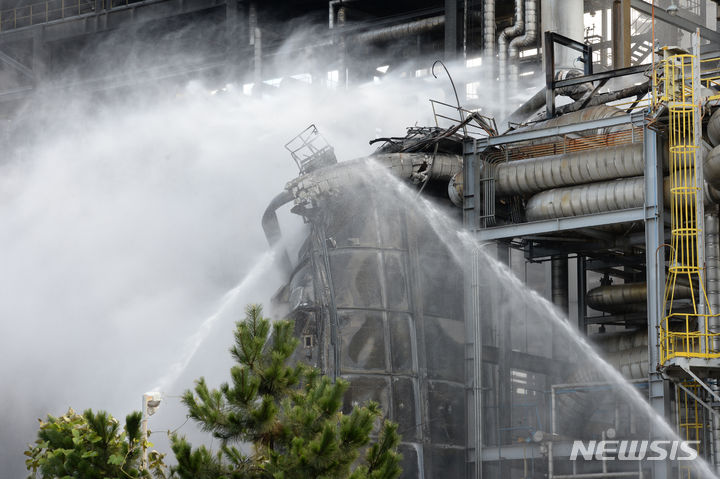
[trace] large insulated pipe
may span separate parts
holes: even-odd
[[[717,146],[720,142],[720,108],[715,110],[710,119],[706,130],[708,138],[713,146]]]
[[[282,238],[281,232],[276,212],[279,208],[293,200],[292,194],[288,191],[283,191],[270,202],[263,215],[261,222],[266,238],[272,248],[276,248]],[[281,251],[276,252],[278,263],[285,273],[289,274],[292,270],[292,265],[287,252],[285,249]]]
[[[710,184],[716,186],[720,186],[720,146],[717,146],[704,156],[703,163],[703,174],[706,181]]]
[[[431,17],[402,24],[385,27],[355,35],[353,39],[360,42],[387,41],[418,34],[442,27],[445,23],[445,15]]]
[[[301,176],[289,182],[286,188],[296,202],[311,200],[321,194],[335,192],[353,185],[357,184],[357,177],[347,173],[352,168],[367,168],[370,160],[388,169],[390,173],[399,178],[413,180],[419,183],[428,180],[449,181],[455,175],[462,171],[462,159],[461,155],[421,153],[382,153],[343,162],[314,171],[310,174]]]
[[[638,331],[632,334],[623,333],[615,335],[615,334],[596,335],[593,338],[598,345],[603,351],[603,355],[608,362],[621,372],[626,379],[647,379],[649,364],[647,350],[647,331]]]
[[[706,271],[706,291],[712,314],[716,314],[720,313],[720,260],[719,227],[720,223],[716,206],[706,211],[704,228],[705,232],[705,249]],[[718,323],[718,318],[710,318],[709,328],[714,332],[720,332],[720,323]],[[717,349],[720,345],[715,345]]]
[[[518,74],[519,70],[517,63],[519,59],[519,51],[520,47],[529,45],[536,41],[537,35],[537,0],[525,0],[525,11],[524,34],[511,40],[508,50],[508,56],[510,63],[510,79],[512,88],[516,88],[519,76]]]
[[[484,56],[487,58],[492,58],[495,54],[495,40],[496,30],[495,7],[495,0],[484,0],[483,6],[484,28]]]
[[[500,196],[535,193],[557,187],[590,183],[624,177],[633,177],[643,174],[644,161],[642,144],[637,143],[605,148],[595,148],[590,150],[545,157],[514,161],[498,164],[495,168],[495,184],[496,194]]]
[[[501,87],[507,79],[508,44],[510,40],[522,34],[525,27],[524,16],[524,0],[515,0],[515,12],[514,23],[502,31],[498,38],[498,63]]]
[[[557,188],[541,192],[530,198],[526,206],[526,216],[528,221],[532,221],[555,218],[585,215],[603,212],[640,207],[644,204],[644,177],[633,178],[562,188]]]
[[[531,126],[520,129],[518,131],[532,130],[542,128],[548,128],[566,125],[572,125],[583,122],[587,122],[607,118],[628,115],[624,111],[616,107],[605,105],[598,105],[577,111],[571,112],[552,119],[536,123]],[[594,129],[576,133],[576,136],[586,136],[599,135],[619,130],[628,129],[629,125],[620,125],[618,126]]]
[[[644,177],[636,177],[563,188],[555,188],[541,192],[531,197],[526,204],[526,216],[529,221],[593,214],[617,210],[642,207],[644,203]],[[720,199],[720,191],[705,183],[703,199],[706,205],[717,203]],[[670,183],[666,176],[664,183],[664,195],[666,199],[669,197]]]
[[[720,241],[719,234],[720,222],[717,204],[707,210],[704,218],[706,277],[706,292],[711,314],[720,314]],[[705,158],[703,169],[706,181],[716,186],[720,186],[720,155],[718,151],[720,146],[716,146]],[[716,470],[720,465],[720,420],[717,414],[712,414],[711,432],[713,456]],[[720,110],[716,110],[711,119],[707,130],[708,136],[713,144],[717,144],[720,140]],[[717,317],[709,316],[708,321],[708,333],[715,333],[720,332],[720,321]],[[717,338],[713,338],[711,346],[715,351],[720,350],[720,342]],[[720,386],[717,382],[711,385],[716,394],[720,393]],[[720,408],[715,407],[715,411],[720,413]]]
[[[705,238],[706,282],[706,290],[711,314],[720,314],[720,256],[719,233],[720,221],[718,215],[718,209],[716,205],[711,211],[707,210],[704,220]],[[720,419],[713,413],[712,422],[712,442],[713,454],[716,469],[720,464]],[[713,333],[720,332],[720,322],[717,317],[710,316],[708,320],[708,332]],[[714,337],[712,347],[717,351],[720,347],[719,341]],[[712,387],[716,394],[720,392],[720,387],[716,382]],[[715,411],[720,412],[717,407]]]
[[[611,285],[605,285],[594,288],[589,291],[586,296],[586,304],[594,310],[612,313],[646,311],[647,291],[647,283],[631,283]],[[677,298],[691,298],[691,291],[690,287],[681,285],[676,285],[675,294]]]

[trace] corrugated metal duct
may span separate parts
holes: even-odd
[[[641,207],[644,203],[644,177],[635,177],[562,188],[549,189],[535,195],[528,200],[526,207],[526,214],[528,221],[592,214],[622,209]],[[704,163],[705,185],[703,189],[704,196],[703,200],[706,205],[720,203],[720,146],[707,155]],[[669,185],[666,177],[664,192],[665,198],[669,198]]]
[[[500,196],[519,194],[528,194],[562,186],[576,185],[618,178],[642,175],[644,168],[643,149],[641,144],[630,144],[606,148],[598,148],[590,150],[554,156],[514,161],[496,165],[495,184],[496,194]]]
[[[649,372],[647,331],[639,331],[633,334],[605,335],[596,335],[593,338],[604,351],[604,356],[609,363],[619,370],[623,377],[630,380],[635,379],[646,379]]]
[[[528,221],[534,221],[554,218],[585,215],[609,211],[641,207],[644,203],[644,177],[639,177],[564,188],[558,188],[544,191],[535,195],[526,203],[526,216]]]
[[[647,291],[647,285],[644,283],[633,283],[601,286],[591,289],[586,296],[586,304],[594,310],[612,313],[625,312],[633,312],[646,311]],[[676,285],[675,296],[679,298],[689,298],[691,295],[691,290],[688,286]]]
[[[307,199],[311,199],[321,194],[337,192],[344,188],[357,184],[357,177],[354,172],[353,168],[368,168],[368,159],[388,168],[392,174],[400,178],[416,180],[421,183],[428,177],[433,180],[448,181],[457,173],[462,172],[462,157],[458,155],[419,153],[385,153],[343,162],[317,170],[310,174],[302,176],[291,181],[287,184],[286,189],[291,192],[297,204]]]

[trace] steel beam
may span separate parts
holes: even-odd
[[[641,207],[582,216],[568,217],[496,227],[477,230],[475,234],[478,240],[483,241],[502,239],[507,239],[529,235],[562,231],[613,224],[640,221],[644,220],[646,214],[655,214],[652,210]]]
[[[617,77],[643,73],[649,69],[648,65],[638,65],[629,67],[590,74],[558,81],[554,82],[555,89],[570,86],[591,82],[603,80],[608,80]]]
[[[574,365],[565,361],[535,355],[513,350],[508,357],[510,368],[531,372],[545,374],[566,374],[573,370]],[[483,345],[481,354],[482,362],[494,364],[498,364],[502,359],[500,355],[499,348],[494,346]]]
[[[444,44],[444,56],[446,61],[455,59],[457,52],[457,35],[458,29],[457,0],[445,0]]]
[[[10,66],[32,80],[34,80],[34,74],[32,70],[15,59],[0,50],[0,62],[1,62]]]
[[[646,267],[648,327],[649,401],[653,409],[663,418],[668,418],[671,413],[668,384],[657,371],[659,360],[658,328],[661,323],[664,310],[663,304],[665,275],[664,260],[664,252],[660,249],[664,242],[663,199],[663,178],[662,163],[659,159],[658,148],[659,143],[657,133],[646,126],[644,130],[645,188],[645,208],[653,212],[645,216],[646,256]],[[666,479],[670,477],[670,464],[666,461],[655,461],[652,465],[654,479]]]
[[[482,449],[482,461],[488,461],[510,460],[539,459],[546,458],[546,453],[542,443],[520,443],[518,444],[511,444],[494,447],[486,447]],[[562,441],[553,441],[553,457],[570,457],[572,450],[572,441],[568,442]]]
[[[720,43],[720,34],[692,21],[676,15],[671,15],[661,8],[654,8],[654,14],[652,5],[642,0],[631,0],[631,7],[640,12],[647,15],[653,15],[657,19],[689,32],[694,32],[699,28],[701,37],[715,43]]]

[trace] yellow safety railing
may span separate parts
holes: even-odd
[[[709,319],[719,315],[704,314],[674,313],[664,317],[660,332],[660,343],[663,354],[662,362],[678,357],[688,357],[712,359],[720,359],[720,348],[718,344],[720,340],[720,333],[704,332],[709,330]]]
[[[661,362],[665,362],[675,357],[711,359],[720,357],[716,344],[720,334],[712,332],[708,329],[709,318],[719,316],[713,314],[708,301],[699,260],[699,242],[701,231],[698,224],[698,204],[700,189],[697,177],[697,154],[698,146],[695,133],[695,124],[698,112],[694,91],[696,73],[695,56],[688,54],[677,54],[663,60],[660,100],[667,104],[669,112],[670,185],[671,231],[671,257],[665,290],[665,316],[660,329]],[[691,312],[673,312],[677,297],[675,293],[678,277],[686,279],[691,288]],[[698,285],[697,295],[692,285]]]
[[[17,7],[0,11],[0,32],[26,27],[83,15],[95,13],[98,6],[96,0],[45,0],[47,1]],[[127,6],[144,0],[101,0],[100,8],[104,10]]]
[[[677,423],[681,439],[689,442],[694,441],[697,452],[701,454],[702,434],[704,426],[702,415],[701,407],[697,400],[688,393],[689,390],[696,396],[700,395],[701,386],[695,382],[691,381],[686,381],[681,384],[685,389],[676,386],[677,412]],[[692,466],[683,466],[681,465],[678,470],[680,479],[692,479]]]

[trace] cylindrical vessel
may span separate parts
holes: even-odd
[[[403,477],[412,478],[464,477],[466,444],[463,297],[461,268],[454,268],[451,253],[428,224],[424,216],[416,215],[398,197],[398,188],[374,184],[366,179],[368,164],[364,162],[346,162],[314,172],[295,182],[296,213],[302,214],[309,223],[311,231],[288,287],[290,317],[296,318],[297,335],[309,338],[306,353],[326,374],[347,379],[351,385],[345,399],[345,409],[372,399],[378,402],[387,416],[398,423],[402,437]]]
[[[542,31],[553,31],[584,44],[584,5],[582,1],[554,0],[542,0],[541,6]],[[556,52],[556,65],[561,68],[582,68],[575,61],[580,54],[576,51],[568,48],[558,48]]]

